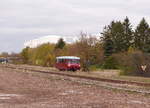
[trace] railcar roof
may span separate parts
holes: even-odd
[[[81,59],[79,57],[73,56],[58,56],[60,57],[56,57],[56,59]]]

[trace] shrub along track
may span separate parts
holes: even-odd
[[[36,69],[25,67],[21,65],[11,65],[5,64],[7,65],[0,65],[0,67],[14,69],[25,71],[41,73],[48,74],[52,75],[61,76],[61,77],[61,79],[65,80],[69,80],[71,81],[72,79],[70,80],[70,78],[74,78],[73,79],[73,81],[85,84],[89,84],[105,87],[105,88],[121,90],[132,92],[142,93],[146,94],[150,94],[150,83],[138,82],[128,81],[120,80],[108,79],[104,78],[100,78],[85,76],[77,75],[70,73],[62,72],[51,70],[49,71]],[[125,86],[120,86],[120,85],[124,85]],[[66,78],[62,78],[62,77],[64,77]],[[149,88],[147,89],[144,88]],[[140,86],[140,90],[139,88]]]

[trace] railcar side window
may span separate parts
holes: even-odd
[[[57,63],[65,63],[66,60],[64,59],[57,59]]]
[[[64,61],[66,60],[62,59],[62,63],[64,63]]]
[[[77,63],[78,65],[79,61],[80,60],[72,59],[67,61],[69,62],[67,63]]]

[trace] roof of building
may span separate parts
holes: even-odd
[[[74,36],[61,36],[53,35],[49,35],[47,36],[43,36],[39,38],[27,41],[24,43],[24,47],[27,47],[34,48],[45,43],[51,43],[56,44],[60,38],[63,38],[65,42],[69,44],[74,43],[77,39],[78,41],[78,38]]]

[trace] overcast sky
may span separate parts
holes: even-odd
[[[134,28],[143,17],[150,23],[150,0],[0,0],[0,52],[6,51],[11,52],[18,52],[22,49],[24,41],[29,40],[43,36],[48,35],[59,35],[72,36],[79,35],[80,31],[84,31],[92,34],[96,34],[102,31],[103,27],[108,24],[113,20],[123,20],[127,15],[132,23]]]

